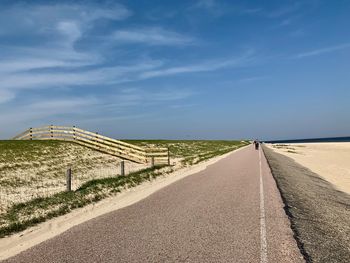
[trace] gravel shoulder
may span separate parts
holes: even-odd
[[[349,160],[350,152],[350,142],[338,142],[334,143],[328,142],[323,143],[309,143],[287,144],[265,144],[271,149],[294,160],[299,164],[310,169],[313,172],[317,174],[334,185],[337,189],[350,194],[350,164]]]
[[[291,220],[293,230],[299,246],[304,255],[309,262],[330,262],[344,263],[349,262],[350,254],[350,195],[338,190],[330,183],[308,169],[298,164],[292,159],[277,153],[264,146],[264,152],[285,204],[285,209]]]

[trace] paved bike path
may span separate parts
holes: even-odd
[[[176,182],[158,191],[152,195],[135,204],[90,220],[9,259],[3,262],[196,262],[304,262],[293,237],[289,221],[284,212],[280,195],[262,152],[248,146],[211,165],[207,169]]]

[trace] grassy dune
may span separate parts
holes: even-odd
[[[181,159],[182,164],[187,165],[192,165],[211,158],[228,152],[247,144],[247,142],[237,141],[231,141],[217,140],[213,141],[207,140],[126,140],[124,141],[137,145],[141,146],[164,147],[168,147],[172,158],[177,158]]]
[[[128,142],[144,146],[152,146],[169,147],[171,157],[177,164],[170,167],[159,166],[152,168],[148,168],[144,165],[136,164],[130,162],[126,165],[129,170],[128,176],[124,177],[117,176],[119,158],[98,152],[73,143],[56,141],[0,141],[0,204],[4,207],[0,211],[0,237],[19,231],[53,217],[67,213],[73,209],[95,202],[107,197],[115,195],[123,189],[135,186],[147,180],[170,173],[184,166],[188,166],[228,152],[247,144],[246,142],[232,141],[189,141],[140,140]],[[65,171],[68,165],[73,167],[73,181],[75,185],[72,192],[64,192],[65,186]]]
[[[0,213],[10,205],[16,203],[28,201],[34,198],[48,196],[64,190],[66,186],[65,172],[68,166],[72,167],[73,173],[73,189],[77,189],[81,185],[86,182],[93,179],[116,176],[119,171],[118,167],[121,160],[116,157],[98,152],[74,143],[55,141],[0,141]],[[141,165],[128,162],[126,166],[129,171],[135,171],[145,168],[145,165]]]

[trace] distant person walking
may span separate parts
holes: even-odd
[[[259,150],[259,144],[260,144],[258,140],[256,140],[254,141],[255,149],[258,150]]]

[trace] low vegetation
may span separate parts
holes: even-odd
[[[170,152],[171,157],[181,159],[182,165],[192,165],[214,157],[220,155],[224,154],[249,143],[246,141],[230,141],[218,140],[214,141],[206,140],[147,140],[124,140],[127,142],[141,146],[164,147],[168,147]]]
[[[158,166],[151,168],[144,165],[131,163],[126,164],[128,176],[118,176],[118,168],[119,158],[98,152],[73,143],[57,141],[0,141],[0,237],[19,231],[53,217],[67,213],[73,209],[78,208],[116,194],[125,188],[129,188],[151,179],[171,172],[184,166],[188,166],[228,152],[247,144],[249,142],[233,141],[198,141],[135,140],[127,142],[145,146],[169,147],[171,158],[176,161],[174,166]],[[64,192],[65,186],[65,171],[68,166],[73,167],[73,192]]]
[[[272,147],[276,149],[280,149],[288,153],[298,154],[299,152],[295,149],[298,147],[303,147],[299,145],[282,144],[272,144]]]
[[[117,176],[120,171],[119,166],[121,159],[116,157],[98,152],[74,143],[59,141],[0,141],[0,214],[8,207],[14,204],[28,201],[35,198],[46,197],[65,190],[66,184],[65,174],[68,167],[72,167],[73,177],[73,190],[77,189],[81,185],[90,180],[94,179]],[[137,164],[129,162],[126,164],[127,172],[140,170],[146,168],[146,165]]]
[[[153,168],[147,168],[143,170],[131,173],[127,176],[122,176],[99,179],[92,180],[84,184],[75,191],[67,192],[60,192],[48,197],[42,197],[33,199],[27,202],[16,204],[12,206],[4,213],[0,215],[0,237],[3,237],[9,234],[23,230],[28,227],[44,221],[53,217],[65,214],[76,208],[82,207],[88,204],[96,202],[104,198],[114,195],[123,189],[133,187],[147,180],[150,180],[164,173],[164,170],[162,166],[157,166]],[[166,170],[167,174],[173,170],[170,168]]]

